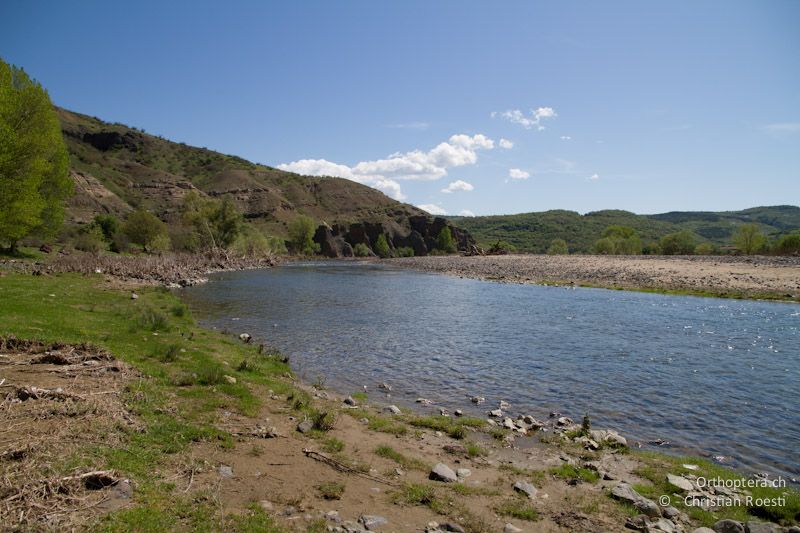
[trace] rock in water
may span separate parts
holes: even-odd
[[[432,470],[429,475],[429,479],[445,482],[457,482],[458,478],[455,472],[451,468],[446,465],[442,463],[438,463]]]
[[[538,491],[530,482],[524,481],[518,481],[513,485],[513,489],[518,492],[522,493],[528,496],[528,498],[533,499],[536,495]]]

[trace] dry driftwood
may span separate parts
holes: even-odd
[[[60,388],[54,389],[46,389],[33,386],[26,387],[18,387],[15,392],[16,396],[19,400],[24,401],[31,399],[35,400],[44,399],[63,401],[70,399],[74,400],[85,401],[85,398],[79,395],[67,392]]]

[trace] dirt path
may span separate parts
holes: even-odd
[[[475,278],[514,282],[548,283],[584,285],[613,288],[645,289],[705,293],[723,296],[773,298],[800,301],[800,258],[788,257],[713,257],[588,256],[506,255],[502,256],[432,256],[388,260],[391,264],[417,269]]]

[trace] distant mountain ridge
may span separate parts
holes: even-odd
[[[705,240],[719,246],[728,245],[737,227],[745,223],[757,223],[766,234],[773,237],[800,229],[800,207],[788,205],[756,207],[738,211],[710,212],[672,212],[650,215],[640,215],[620,210],[602,210],[582,215],[574,211],[558,210],[508,215],[469,217],[448,217],[453,223],[469,232],[481,246],[486,247],[501,239],[512,244],[520,251],[544,254],[553,239],[565,239],[571,252],[590,252],[595,241],[600,238],[602,232],[608,225],[621,225],[635,228],[644,242],[656,241],[667,234],[683,230],[693,231],[701,241]]]
[[[242,158],[167,140],[121,124],[110,124],[99,119],[64,109],[57,109],[65,139],[70,154],[72,178],[76,185],[76,193],[69,203],[68,216],[71,221],[81,223],[91,220],[96,214],[107,212],[122,216],[140,206],[152,211],[166,221],[178,216],[184,195],[193,190],[212,197],[226,196],[232,199],[247,219],[274,235],[285,236],[287,225],[300,214],[311,216],[317,222],[331,225],[370,222],[406,225],[408,217],[433,217],[419,208],[393,200],[376,189],[345,179],[332,177],[309,177],[250,162]]]

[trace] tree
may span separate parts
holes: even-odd
[[[565,240],[561,239],[554,239],[551,243],[547,251],[547,255],[565,255],[569,253],[567,244]]]
[[[382,232],[378,237],[374,246],[374,250],[377,255],[382,258],[386,258],[390,256],[391,251],[389,247],[388,242],[384,234]]]
[[[183,220],[192,230],[192,234],[185,244],[188,248],[226,248],[233,244],[240,233],[244,222],[242,214],[238,211],[232,201],[227,197],[222,200],[202,196],[194,190],[184,196],[183,205]]]
[[[603,232],[600,239],[595,244],[595,253],[621,255],[637,255],[642,253],[642,242],[635,229],[626,226],[616,225],[610,225]]]
[[[761,231],[757,223],[748,223],[739,227],[734,234],[733,239],[735,246],[743,253],[747,255],[752,255],[757,253],[763,249],[766,243],[766,237]]]
[[[774,252],[783,255],[795,255],[800,254],[800,234],[790,234],[780,237],[774,247]]]
[[[166,225],[154,215],[147,211],[140,209],[130,214],[123,227],[123,231],[133,243],[141,245],[145,251],[151,251],[155,249],[163,249],[165,245],[164,238],[168,239]]]
[[[669,234],[661,238],[660,245],[663,255],[690,255],[694,253],[696,242],[694,234],[686,229],[682,231]]]
[[[24,71],[0,60],[0,244],[15,250],[19,240],[35,232],[43,237],[52,237],[63,223],[64,201],[72,191],[72,184],[68,174],[69,160],[57,115],[47,93],[40,84],[30,79]]]
[[[119,230],[120,223],[118,218],[110,214],[97,214],[92,223],[101,229],[104,239],[110,242],[114,239],[114,237]]]
[[[448,253],[453,253],[457,251],[456,243],[453,238],[452,233],[449,227],[445,226],[441,231],[437,237],[437,248],[443,252]]]
[[[315,229],[315,222],[309,217],[304,215],[300,215],[289,225],[289,241],[294,252],[306,255],[310,255],[319,250],[319,245],[313,241]]]
[[[696,246],[694,251],[695,255],[709,255],[713,254],[715,250],[713,245],[708,242],[702,242]]]

